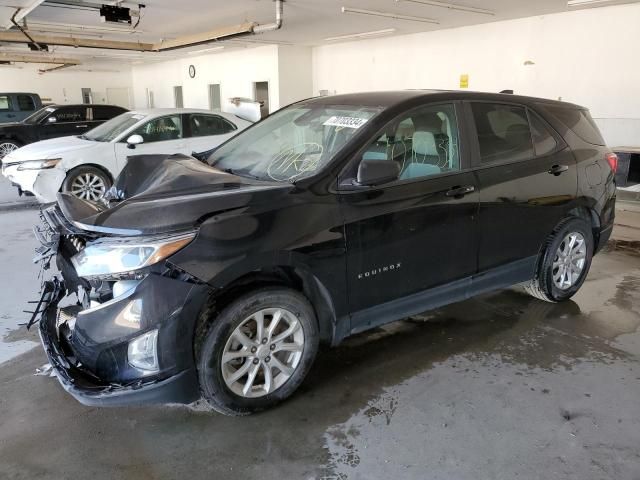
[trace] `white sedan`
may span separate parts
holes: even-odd
[[[34,143],[13,151],[3,159],[2,170],[3,175],[25,192],[33,193],[41,203],[54,202],[58,191],[69,192],[81,198],[95,201],[101,198],[125,165],[129,156],[144,154],[167,154],[180,153],[187,154],[210,150],[248,127],[251,123],[231,114],[189,109],[151,109],[127,112],[116,117],[80,136],[63,137]]]

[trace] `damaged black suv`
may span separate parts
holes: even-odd
[[[116,405],[157,402],[188,403],[203,397],[212,408],[226,414],[246,414],[270,407],[291,395],[309,372],[320,343],[335,345],[349,335],[472,296],[521,283],[539,299],[555,302],[569,298],[582,286],[593,256],[609,239],[614,219],[616,156],[607,148],[587,109],[575,105],[520,96],[459,92],[407,91],[344,95],[306,100],[278,111],[200,159],[179,155],[131,157],[105,202],[96,204],[60,192],[57,204],[42,210],[43,225],[36,230],[43,244],[38,253],[45,266],[54,258],[60,274],[44,284],[42,299],[35,316],[48,357],[64,389],[86,405]]]

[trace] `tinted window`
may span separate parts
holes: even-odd
[[[529,117],[530,121],[532,137],[536,156],[543,156],[552,153],[557,147],[557,142],[554,136],[545,124],[537,115],[530,111]]]
[[[86,107],[62,107],[55,111],[50,117],[54,117],[58,123],[81,122],[86,120]]]
[[[133,132],[133,134],[141,135],[146,143],[171,140],[182,138],[182,124],[180,115],[175,115],[157,118],[148,122]]]
[[[3,96],[0,96],[0,110],[10,110],[10,108],[11,106],[9,97],[5,95],[1,95]]]
[[[472,103],[472,110],[476,126],[482,163],[487,163],[499,161],[516,161],[532,158],[534,154],[526,109],[522,107],[498,104],[478,103]]]
[[[565,125],[573,131],[586,142],[597,145],[605,145],[605,142],[598,128],[588,110],[568,107],[560,107],[545,105],[544,108],[556,117]]]
[[[35,110],[35,105],[34,101],[32,97],[28,95],[18,95],[17,97],[18,107],[20,111],[31,111]]]
[[[438,105],[419,108],[409,113],[403,114],[385,127],[383,133],[371,142],[363,155],[363,160],[374,161],[381,160],[394,161],[400,164],[400,180],[406,180],[431,176],[460,169],[459,152],[459,138],[454,105]]]
[[[194,114],[189,114],[189,122],[191,129],[191,136],[196,137],[214,135],[226,134],[236,129],[236,127],[224,118],[216,115]]]
[[[125,112],[125,110],[114,107],[105,107],[93,106],[93,120],[97,121],[101,121],[108,120],[120,114]]]

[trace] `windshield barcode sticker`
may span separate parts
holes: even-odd
[[[332,126],[350,128],[355,129],[359,128],[367,122],[367,119],[362,118],[339,116],[333,116],[323,123],[324,126]]]

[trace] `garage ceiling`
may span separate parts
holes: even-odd
[[[453,0],[439,2],[492,11],[480,13],[427,4],[437,2],[422,0],[287,0],[284,5],[284,24],[281,30],[224,42],[225,50],[251,47],[262,44],[320,45],[340,41],[342,36],[372,32],[388,35],[399,35],[567,11],[567,0]],[[59,36],[72,35],[82,38],[152,43],[246,22],[267,23],[274,21],[275,9],[273,0],[193,0],[178,2],[174,0],[149,0],[141,11],[140,21],[136,29],[102,22],[97,10],[73,8],[30,0],[0,0],[0,27],[11,27],[11,17],[21,8],[36,7],[26,15],[26,24],[29,32]],[[156,53],[123,52],[58,46],[50,48],[50,53],[99,62],[151,62],[184,55],[185,51]],[[29,53],[26,45],[0,44],[0,53]],[[137,4],[133,3],[84,0],[85,4],[117,3],[138,10]],[[188,50],[210,50],[212,45],[202,45]],[[365,10],[366,12],[343,13],[343,6],[347,10]],[[374,15],[370,12],[379,12],[387,16]]]

